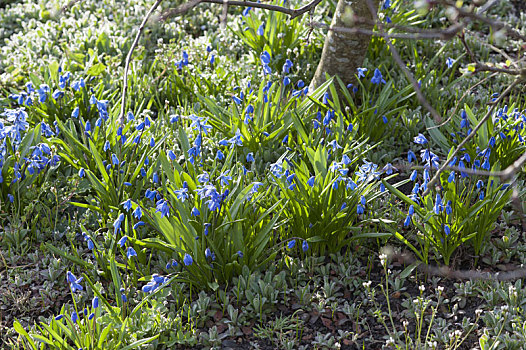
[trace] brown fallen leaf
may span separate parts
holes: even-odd
[[[354,342],[348,339],[343,339],[343,341],[344,345],[348,346],[354,343]]]
[[[252,334],[252,328],[247,326],[243,326],[242,328],[241,326],[241,329],[244,335],[248,336]]]
[[[302,340],[307,341],[312,339],[313,337],[313,335],[311,334],[307,334],[309,335],[304,335],[302,338]]]
[[[220,334],[224,332],[222,331],[224,331],[229,327],[226,324],[220,323],[216,325],[217,329],[217,333]]]
[[[327,318],[321,317],[321,320],[324,326],[329,329],[332,330],[334,330],[334,328],[331,320]]]

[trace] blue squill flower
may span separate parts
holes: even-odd
[[[156,212],[160,212],[161,214],[161,218],[165,217],[165,216],[169,217],[170,215],[170,209],[167,201],[163,199],[160,200],[156,202]]]
[[[153,274],[151,279],[146,285],[142,287],[142,291],[145,293],[151,293],[162,286],[167,280],[167,278],[160,276],[157,274]]]
[[[131,209],[132,205],[131,199],[128,199],[122,203],[120,204],[122,204],[124,209],[127,211],[130,209]]]
[[[77,323],[78,321],[78,316],[76,312],[74,310],[71,315],[71,320],[73,323]]]
[[[219,175],[219,178],[221,186],[227,185],[227,186],[229,185],[229,181],[231,181],[232,177],[228,175],[229,171],[227,170]]]
[[[269,55],[268,51],[264,51],[260,56],[260,57],[262,64],[267,65],[270,63],[270,58],[271,60],[270,53]]]
[[[443,208],[442,204],[442,200],[439,194],[436,194],[435,204],[434,209],[434,213],[438,215],[442,210]]]
[[[243,137],[239,129],[236,130],[235,136],[228,140],[228,143],[230,143],[232,148],[234,145],[241,146],[243,145],[242,137],[243,139]]]
[[[137,257],[137,253],[136,252],[132,247],[128,247],[126,254],[127,258],[127,259],[131,259],[131,257]]]
[[[417,144],[423,145],[427,143],[428,143],[428,141],[423,134],[419,133],[418,136],[414,137],[414,141],[413,142]]]
[[[186,266],[192,265],[193,261],[192,257],[188,254],[186,252],[183,259],[183,262],[185,265]]]
[[[357,68],[358,76],[358,78],[365,77],[365,71],[366,73],[368,69],[366,68]]]
[[[140,206],[136,206],[138,207],[134,210],[133,215],[133,216],[139,220],[141,219],[142,215],[142,211]]]
[[[446,205],[445,210],[445,211],[447,215],[451,215],[452,211],[452,207],[451,206],[452,202],[453,201],[449,200]]]
[[[134,230],[138,229],[137,228],[145,225],[145,222],[141,221],[137,222],[133,227]]]
[[[81,277],[78,279],[69,271],[67,271],[67,280],[70,284],[73,294],[74,293],[78,290],[83,290],[83,288],[80,284],[80,283],[83,279],[83,277]]]
[[[371,83],[376,84],[386,83],[387,82],[383,79],[381,71],[377,68],[376,68],[374,72],[374,76],[371,79]]]
[[[386,174],[389,175],[393,174],[394,171],[398,171],[397,170],[391,163],[387,163],[382,170],[385,171]]]
[[[71,116],[73,118],[77,118],[79,117],[79,113],[80,111],[79,107],[74,107],[76,108],[72,111]]]
[[[359,215],[364,214],[364,209],[362,205],[358,204],[357,207],[357,214]]]
[[[123,236],[118,242],[118,243],[120,247],[124,247],[125,244],[128,238],[127,236]]]
[[[415,154],[411,149],[410,151],[409,149],[407,158],[409,163],[412,163],[412,161],[417,159]]]
[[[187,188],[184,188],[176,190],[173,192],[175,193],[177,198],[183,202],[189,197],[188,193],[188,189]]]
[[[114,165],[119,165],[119,160],[115,154],[113,153],[111,157],[112,163]]]
[[[294,248],[296,242],[295,239],[293,239],[289,241],[287,245],[287,248],[290,249]]]
[[[291,60],[287,58],[283,66],[283,70],[282,68],[284,74],[289,74],[290,70],[293,66],[293,64]]]
[[[264,35],[264,31],[265,27],[264,23],[260,25],[257,30],[257,35],[262,36]]]

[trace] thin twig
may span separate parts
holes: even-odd
[[[516,76],[521,74],[521,70],[519,69],[511,69],[495,67],[491,66],[481,63],[476,63],[474,73],[488,71],[486,72],[491,72],[502,73],[510,75],[514,75]]]
[[[220,25],[222,29],[226,28],[228,12],[228,0],[223,0],[223,6],[222,13],[220,19]]]
[[[526,162],[526,151],[525,153],[504,170],[500,171],[488,171],[477,169],[464,168],[460,168],[457,166],[448,166],[447,169],[467,173],[465,174],[471,175],[488,176],[499,177],[501,181],[506,181],[512,178],[522,167]]]
[[[433,177],[428,184],[426,189],[423,194],[423,196],[427,195],[431,189],[438,180],[440,178],[440,174],[446,169],[451,161],[471,138],[475,135],[482,126],[491,116],[493,112],[496,107],[511,91],[514,87],[523,81],[523,77],[519,77],[513,81],[513,82],[498,98],[491,106],[486,114],[460,144],[456,148],[453,152],[442,165],[437,171]]]
[[[450,279],[467,280],[507,281],[521,279],[526,277],[526,268],[522,267],[510,271],[500,272],[485,272],[474,270],[455,270],[447,266],[435,266],[421,262],[417,267],[417,270],[429,276],[438,276]],[[405,252],[407,253],[396,253],[388,254],[389,259],[398,261],[405,264],[412,264],[418,261],[412,254]]]
[[[402,33],[391,33],[381,32],[355,27],[351,28],[334,26],[329,28],[330,31],[357,34],[361,34],[386,38],[399,39],[422,40],[449,40],[464,27],[461,23],[447,28],[447,30],[442,30],[438,31],[434,30],[424,30],[420,32]],[[307,25],[312,27],[323,28],[328,26],[327,24],[319,22],[313,22]]]
[[[429,2],[432,4],[438,4],[446,6],[454,9],[460,17],[473,20],[482,22],[487,24],[497,30],[504,29],[508,35],[516,39],[520,39],[526,42],[526,36],[521,34],[520,32],[505,23],[492,18],[490,18],[466,9],[462,7],[457,7],[455,3],[450,1],[444,0],[435,0]]]
[[[120,124],[124,124],[124,114],[126,106],[126,98],[128,86],[128,75],[129,67],[132,57],[133,52],[138,44],[140,38],[147,22],[151,15],[157,8],[163,0],[157,0],[154,4],[150,9],[144,18],[138,30],[134,41],[130,49],[126,58],[125,64],[122,96],[121,101],[121,107],[120,111],[119,120]],[[193,1],[197,3],[197,0]]]
[[[442,127],[451,121],[453,117],[456,113],[460,104],[464,99],[470,92],[471,90],[480,85],[484,83],[491,78],[495,77],[499,73],[494,73],[473,85],[468,88],[457,102],[454,109],[453,110],[447,120],[442,123],[441,124],[426,128],[429,130]]]
[[[477,58],[467,43],[465,39],[465,36],[463,31],[459,36],[459,38],[461,42],[466,50],[471,59],[474,63],[478,64],[479,62]]]
[[[279,12],[289,15],[291,19],[298,17],[308,12],[316,7],[322,0],[313,0],[308,4],[298,9],[292,9],[276,5],[274,5],[249,1],[228,1],[228,5],[231,6],[247,7],[258,8]],[[180,11],[180,7],[171,9],[162,14],[160,18],[163,22],[168,19],[181,13]],[[201,0],[196,3],[193,7],[200,3],[207,3],[224,4],[224,0]]]

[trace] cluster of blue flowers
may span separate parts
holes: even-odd
[[[16,159],[18,153],[18,149],[29,126],[27,119],[28,115],[24,107],[13,109],[6,109],[0,115],[5,119],[5,124],[0,121],[0,183],[4,183],[3,173],[6,174],[2,169],[6,159],[10,156],[16,157],[13,166],[13,177],[11,181],[13,183],[23,180],[26,176],[26,170],[29,175],[39,174],[49,166],[55,166],[60,162],[60,158],[57,154],[52,154],[52,151],[48,144],[42,143],[30,147],[31,152],[27,154],[21,159]],[[49,136],[49,128],[44,122],[41,132],[43,136]],[[14,202],[14,196],[10,193],[7,195],[10,201]]]
[[[520,112],[518,108],[516,108],[508,114],[508,107],[507,105],[497,110],[493,117],[494,121],[494,124],[499,126],[498,134],[498,138],[503,142],[509,140],[517,138],[520,144],[526,145],[526,141],[523,135],[525,129],[526,123],[526,118],[525,114]]]
[[[89,308],[84,308],[83,312],[80,314],[83,314],[89,321],[93,320],[95,316],[95,312],[99,307],[99,297],[95,296],[92,300],[92,305],[91,314],[88,309]],[[79,316],[76,310],[71,313],[70,319],[73,324],[77,324],[79,321]],[[60,321],[64,318],[64,314],[60,314],[54,317],[55,322],[56,321]]]
[[[145,293],[151,293],[162,286],[168,279],[166,277],[158,275],[159,274],[153,274],[151,279],[147,284],[142,287],[142,291]]]
[[[371,83],[377,85],[386,84],[386,80],[384,79],[382,73],[377,67],[374,71],[373,77],[371,79]],[[366,68],[357,68],[358,76],[359,79],[365,77],[365,73],[369,70]]]

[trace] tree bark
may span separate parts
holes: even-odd
[[[369,35],[345,33],[329,30],[324,45],[321,58],[310,86],[309,90],[312,91],[321,85],[326,80],[325,75],[326,73],[330,76],[338,75],[345,84],[355,82],[355,75],[358,69],[363,63],[371,37]],[[353,28],[350,18],[345,18],[346,10],[349,6],[352,10],[354,16],[372,21],[372,16],[368,7],[367,0],[339,0],[334,14],[332,20],[331,27],[340,27]],[[373,26],[366,24],[359,24],[360,28],[371,30]],[[380,0],[372,0],[376,8]]]

